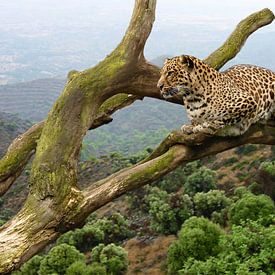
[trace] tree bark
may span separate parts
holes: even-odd
[[[96,117],[91,123],[89,129],[93,129],[112,121],[111,115],[116,111],[131,104],[138,99],[142,99],[146,96],[163,100],[156,86],[157,81],[159,77],[159,68],[147,62],[144,58],[142,48],[145,42],[143,41],[137,48],[135,54],[137,56],[132,58],[132,63],[137,62],[135,69],[132,69],[132,77],[127,80],[124,79],[125,90],[128,93],[120,94],[122,90],[116,86],[113,87],[113,92],[115,95],[109,98],[102,104],[97,113]],[[249,36],[251,34],[258,29],[272,22],[274,18],[274,14],[268,9],[264,9],[249,16],[240,22],[224,44],[207,57],[204,61],[214,68],[219,69],[227,62],[233,58],[239,52]],[[15,180],[21,173],[30,156],[35,152],[36,143],[28,139],[28,135],[23,134],[20,138],[20,142],[25,149],[23,155],[18,146],[10,149],[8,154],[0,162],[0,196],[6,192]],[[38,132],[32,133],[39,139],[44,122],[40,122],[35,130],[33,130]],[[68,74],[69,81],[80,75],[80,72],[73,71]],[[179,97],[173,97],[168,101],[177,104],[182,104],[182,99]],[[134,14],[128,32],[133,28],[133,24],[137,24],[137,16]],[[120,45],[129,39],[126,35]],[[10,158],[14,159],[18,157],[18,161],[10,162]],[[148,26],[152,26],[154,16],[150,22]],[[143,39],[150,35],[147,33]],[[10,168],[6,169],[7,165]]]
[[[110,115],[119,108],[130,104],[135,100],[147,96],[161,99],[156,84],[160,70],[146,61],[143,54],[144,45],[150,33],[154,19],[156,0],[136,0],[132,18],[127,31],[122,41],[114,51],[96,66],[81,72],[71,72],[67,83],[62,94],[53,107],[46,121],[37,125],[37,129],[32,129],[30,137],[26,132],[18,142],[16,146],[12,146],[6,155],[12,157],[17,153],[20,158],[19,163],[11,162],[9,168],[11,172],[0,178],[3,182],[9,178],[11,174],[20,173],[35,147],[36,152],[31,171],[30,182],[30,193],[22,210],[11,220],[0,229],[0,274],[6,274],[19,267],[27,260],[64,232],[82,224],[90,213],[124,193],[159,178],[177,167],[181,163],[225,150],[246,143],[260,143],[275,144],[275,131],[274,127],[254,125],[245,135],[235,138],[226,138],[193,136],[188,138],[178,133],[176,139],[169,137],[147,160],[137,165],[114,174],[98,182],[92,187],[82,191],[77,188],[77,162],[81,146],[82,140],[88,129],[98,126],[111,120]],[[235,44],[242,46],[249,33],[246,38],[242,37],[235,40]],[[272,19],[270,10],[265,18],[265,24],[271,23]],[[135,95],[118,95],[121,91]],[[174,103],[180,103],[181,99],[174,99]],[[249,25],[246,30],[251,33]],[[232,45],[224,45],[225,48]]]

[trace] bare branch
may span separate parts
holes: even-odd
[[[6,154],[0,161],[0,196],[4,194],[9,188],[15,180],[21,173],[28,161],[32,155],[36,148],[37,142],[41,134],[43,128],[44,122],[40,122],[40,123],[33,126],[26,132],[15,139],[8,149]]]
[[[232,33],[221,47],[220,47],[205,59],[204,61],[214,68],[218,70],[219,69],[230,60],[236,56],[241,49],[244,44],[249,36],[254,32],[260,28],[271,23],[274,19],[274,15],[271,10],[266,8],[258,12],[252,14],[240,22]]]
[[[275,123],[270,121],[270,125],[253,125],[244,135],[235,137],[203,136],[195,134],[191,136],[187,136],[181,132],[175,132],[169,135],[153,153],[144,161],[132,167],[125,169],[102,180],[94,184],[85,190],[83,194],[85,198],[79,209],[79,212],[73,214],[75,220],[82,220],[90,213],[116,198],[129,191],[142,186],[159,178],[173,170],[182,163],[200,159],[204,157],[222,152],[232,148],[246,144],[262,144],[275,145]]]
[[[132,96],[118,94],[121,89],[114,85],[113,92],[115,95],[103,103],[102,107],[99,109],[98,114],[91,124],[89,128],[93,129],[112,121],[111,115],[117,110],[129,105],[137,99],[143,98],[144,96],[162,99],[156,84],[159,77],[159,68],[143,60],[142,48],[139,44],[135,55],[140,57],[143,62],[139,62],[137,67],[131,70],[131,75],[127,81],[124,80],[125,85],[124,89],[130,94],[137,94]],[[241,21],[225,43],[208,57],[205,60],[209,65],[218,69],[222,67],[225,63],[231,59],[238,53],[250,34],[263,26],[272,22],[274,18],[273,13],[268,8],[249,16],[245,19]],[[17,162],[13,162],[13,166],[6,172],[2,172],[4,176],[0,176],[0,195],[4,194],[15,180],[20,174],[24,166],[27,162],[32,152],[34,152],[35,147],[29,146],[30,153],[21,155]],[[132,43],[134,38],[143,45],[150,32],[151,25],[153,20],[150,21],[146,32],[144,34],[138,24],[137,7],[133,14],[134,16],[132,20],[133,24],[129,28],[123,40],[127,42],[127,49],[131,49],[130,43]],[[154,15],[155,1],[144,1],[144,5],[151,6],[143,20]],[[0,171],[4,171],[1,167],[5,167],[6,159],[17,155],[16,151],[10,150],[9,156],[6,156],[0,161]],[[168,99],[171,103],[182,104],[182,99],[178,97]],[[138,39],[137,31],[132,33],[134,26],[137,26],[138,33],[143,33],[143,39]],[[27,141],[24,141],[25,135],[21,136],[21,142],[27,144]],[[72,78],[78,75],[80,72],[74,72]],[[37,136],[42,132],[39,128]],[[135,5],[139,7],[138,0]],[[23,157],[29,157],[26,159]]]

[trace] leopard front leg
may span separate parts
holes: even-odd
[[[184,125],[181,127],[181,131],[188,135],[192,134],[201,133],[209,135],[214,135],[218,130],[222,129],[225,125],[223,121],[215,120],[217,121],[206,122],[200,123],[202,124],[194,123],[193,123],[189,125]]]

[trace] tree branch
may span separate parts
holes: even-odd
[[[43,128],[44,122],[33,125],[28,131],[16,138],[13,142],[9,147],[6,154],[0,161],[0,196],[4,194],[9,188],[18,176],[20,175],[28,161],[34,152],[36,148],[37,142],[41,134]]]
[[[142,99],[144,96],[156,98],[163,100],[156,86],[159,76],[159,68],[146,62],[143,58],[142,47],[139,45],[136,49],[135,56],[139,57],[142,61],[138,62],[138,66],[131,70],[132,74],[129,81],[124,81],[127,85],[124,90],[133,95],[121,94],[117,94],[122,90],[118,89],[113,89],[114,96],[108,99],[100,108],[96,117],[88,129],[93,129],[112,121],[111,115],[116,111],[131,104],[137,99]],[[222,46],[215,51],[208,57],[204,61],[214,68],[218,69],[235,56],[240,50],[251,33],[264,26],[271,23],[274,19],[274,15],[268,8],[252,14],[240,22],[234,31]],[[9,188],[22,171],[30,156],[34,151],[36,143],[32,143],[25,147],[29,150],[28,154],[22,154],[17,150],[10,149],[9,156],[7,155],[0,161],[0,196],[4,194]],[[143,34],[144,38],[139,40],[137,33],[129,35],[134,30],[131,24],[123,40],[128,41],[127,48],[129,52],[134,38],[136,42],[143,45],[150,32],[148,31]],[[6,172],[2,167],[6,167],[7,159],[14,158],[19,160],[9,165],[9,168]],[[146,18],[153,14],[152,11],[156,1],[146,2],[150,8]],[[179,96],[169,99],[170,103],[182,104],[182,100]],[[138,18],[137,14],[137,9],[135,9],[133,21],[134,26],[139,26],[137,22]],[[71,81],[81,73],[74,70],[69,76]],[[26,145],[29,142],[23,134],[20,141]],[[38,128],[36,135],[38,139],[42,129]],[[151,26],[153,20],[148,24]],[[135,4],[139,6],[139,1]],[[123,47],[118,45],[118,48]],[[137,29],[141,32],[140,28]]]
[[[154,181],[173,170],[183,163],[199,159],[231,149],[235,147],[250,143],[251,144],[260,144],[275,145],[275,122],[271,121],[269,125],[253,125],[245,134],[236,137],[202,136],[199,134],[194,134],[191,136],[187,136],[181,132],[175,132],[169,135],[151,155],[145,160],[132,167],[122,170],[94,184],[83,191],[84,199],[76,213],[69,217],[70,221],[74,220],[76,224],[82,221],[92,212],[109,202],[127,192]]]
[[[237,25],[235,29],[222,46],[220,47],[205,59],[204,61],[214,68],[218,70],[225,64],[230,60],[236,56],[241,49],[244,44],[249,36],[254,32],[260,28],[271,23],[274,19],[274,15],[271,10],[266,8],[258,12],[252,14],[243,20]]]

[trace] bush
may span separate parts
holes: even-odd
[[[201,167],[192,174],[188,176],[184,185],[185,191],[188,194],[192,196],[198,192],[207,192],[213,189],[216,189],[217,185],[215,184],[217,183],[216,174],[214,171],[204,167]]]
[[[162,190],[157,187],[152,187],[149,194],[146,198],[146,200],[149,206],[149,213],[151,217],[151,228],[157,232],[161,233],[166,234],[176,233],[179,229],[182,223],[187,219],[193,215],[193,204],[191,198],[187,195],[183,195],[178,193],[174,194],[169,194],[165,191]]]
[[[275,161],[266,161],[262,163],[261,164],[259,168],[259,169],[263,170],[271,176],[275,177]]]
[[[190,162],[183,166],[179,167],[167,175],[162,178],[157,184],[157,186],[161,189],[166,191],[169,193],[173,192],[177,192],[185,183],[187,177],[197,170],[200,166],[200,162],[198,161],[193,161],[195,162]]]
[[[40,256],[37,255],[33,257],[20,268],[20,271],[19,271],[13,274],[21,275],[19,274],[26,275],[37,275],[39,271],[41,263],[41,261],[43,258],[44,257]]]
[[[194,258],[190,258],[185,262],[182,270],[180,270],[179,274],[193,275],[202,274],[200,275],[217,274],[227,274],[248,275],[252,274],[256,275],[265,274],[273,274],[274,266],[274,242],[275,236],[274,225],[266,228],[256,222],[249,222],[246,227],[238,226],[233,226],[231,234],[227,235],[222,235],[220,238],[220,245],[223,249],[216,256],[212,256],[205,260],[198,260]]]
[[[74,246],[79,250],[82,251],[86,251],[102,242],[103,241],[105,236],[103,231],[99,228],[95,226],[91,225],[86,225],[81,229],[77,229],[70,231],[69,231],[64,234],[57,240],[57,245],[65,243],[69,245]]]
[[[84,263],[85,257],[82,253],[81,253],[73,246],[71,246],[67,244],[61,244],[57,246],[56,246],[50,250],[46,257],[45,256],[41,262],[39,273],[40,275],[57,274],[61,275],[66,273],[66,269],[73,263],[77,261],[83,261]]]
[[[252,144],[247,144],[249,145],[244,145],[236,148],[235,151],[237,154],[242,155],[247,155],[256,150],[257,150],[257,146]]]
[[[176,274],[177,271],[183,268],[185,262],[190,258],[197,260],[205,260],[212,256],[216,256],[221,250],[219,243],[219,239],[223,232],[219,226],[213,223],[207,219],[198,217],[192,217],[184,223],[182,228],[179,233],[178,240],[171,245],[168,250],[168,256],[167,260],[168,266],[168,270],[170,274]]]
[[[199,216],[203,216],[208,218],[212,218],[211,217],[214,212],[218,213],[229,206],[231,202],[231,200],[225,196],[224,191],[216,190],[210,190],[209,192],[205,193],[200,192],[195,194],[194,199],[193,197],[194,202],[194,206],[196,215]]]
[[[274,207],[274,203],[271,198],[265,195],[255,195],[249,192],[230,206],[229,210],[228,217],[230,224],[239,225],[249,220],[255,221],[259,221],[261,224],[266,225],[270,224],[272,221],[275,209]]]
[[[130,229],[129,222],[126,218],[119,213],[113,213],[113,214],[108,217],[109,218],[96,219],[89,222],[90,224],[104,232],[104,237],[105,235],[104,242],[105,244],[113,242],[113,243],[121,241],[127,238],[132,235],[132,233]]]
[[[109,218],[95,219],[93,216],[82,229],[76,229],[68,232],[64,234],[57,240],[57,244],[65,243],[74,246],[79,250],[83,252],[89,250],[99,244],[102,243],[118,242],[130,236],[131,232],[129,228],[129,222],[123,216],[118,213],[113,213]]]
[[[105,267],[99,264],[95,263],[87,266],[84,262],[79,261],[74,263],[67,269],[66,274],[67,275],[107,275],[107,272]]]
[[[112,274],[116,275],[125,274],[127,270],[128,266],[128,261],[127,252],[121,247],[114,244],[110,244],[106,246],[104,244],[100,244],[92,250],[91,254],[92,262],[95,263],[101,264],[101,265],[105,266],[106,270],[107,270],[107,274]]]

